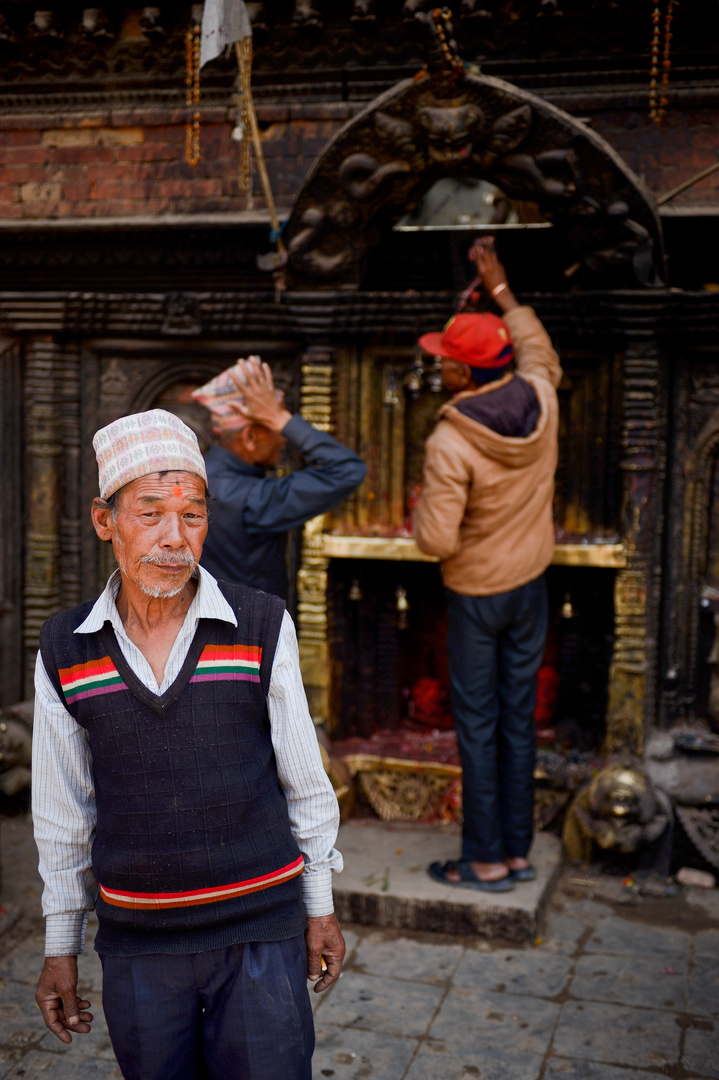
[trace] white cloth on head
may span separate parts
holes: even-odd
[[[161,408],[122,417],[96,432],[93,442],[98,464],[100,495],[104,500],[130,482],[143,476],[162,471],[184,471],[199,476],[207,484],[205,465],[195,433],[175,415]]]

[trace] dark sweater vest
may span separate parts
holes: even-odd
[[[41,629],[40,648],[46,669],[70,715],[87,731],[92,756],[97,812],[96,834],[92,849],[92,868],[100,887],[97,910],[100,927],[95,949],[110,956],[157,952],[196,952],[245,941],[282,940],[300,933],[306,926],[298,879],[304,861],[291,833],[286,802],[278,780],[266,703],[274,655],[285,607],[281,600],[249,588],[221,583],[221,589],[237,617],[238,625],[202,618],[179,676],[160,698],[144,686],[126,662],[109,621],[93,634],[74,634],[93,606],[89,603],[51,618]]]

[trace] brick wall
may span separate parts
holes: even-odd
[[[246,210],[248,201],[238,186],[239,144],[230,137],[235,119],[224,109],[204,109],[201,133],[201,159],[197,166],[188,166],[184,159],[185,137],[185,110],[115,110],[79,118],[42,115],[0,118],[0,218],[83,218]],[[314,159],[351,113],[351,106],[320,105],[296,107],[260,106],[258,113],[268,170],[278,207],[287,209]],[[264,206],[257,174],[253,166],[255,206]]]
[[[201,136],[201,160],[195,168],[184,163],[185,110],[118,109],[82,116],[44,114],[0,117],[0,218],[81,218],[244,211],[248,204],[237,183],[239,144],[231,139],[234,120],[228,109],[204,109]],[[659,129],[647,119],[646,112],[616,111],[593,114],[592,129],[605,137],[656,194],[662,194],[716,160],[719,147],[719,110],[672,110]],[[333,103],[284,106],[267,105],[258,107],[265,155],[278,208],[286,211],[318,153],[358,106]],[[719,172],[675,200],[674,206],[719,204]],[[264,208],[257,175],[254,169],[255,208]]]
[[[642,177],[651,191],[659,197],[719,160],[719,109],[694,110],[670,108],[660,127],[649,121],[646,111],[607,112],[593,116],[592,128],[610,143],[636,173]],[[673,207],[719,205],[719,171],[672,200]]]

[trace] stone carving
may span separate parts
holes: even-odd
[[[6,16],[4,15],[0,15],[0,42],[8,43],[9,44],[15,42],[15,34],[14,34]]]
[[[114,39],[115,35],[112,29],[109,18],[105,10],[100,7],[92,7],[83,10],[81,21],[81,28],[83,35],[88,38],[102,40],[110,40]]]
[[[156,6],[148,6],[143,8],[140,18],[140,25],[145,36],[152,40],[159,40],[164,39],[167,35],[167,31],[163,25],[162,12],[161,8]]]
[[[416,203],[434,182],[444,176],[461,176],[495,183],[509,198],[537,203],[545,217],[565,232],[580,261],[596,276],[625,269],[628,283],[659,284],[661,263],[661,230],[649,195],[608,144],[585,126],[545,102],[496,79],[482,76],[458,63],[447,25],[434,44],[430,69],[384,93],[342,129],[328,145],[296,199],[285,233],[292,283],[354,287],[360,284],[369,248],[381,235],[374,222],[396,220]],[[423,10],[423,4],[408,0],[403,11],[413,17]]]
[[[114,418],[123,414],[126,410],[130,388],[130,382],[120,362],[116,359],[112,359],[100,377],[100,402],[102,413],[111,417],[108,423]]]
[[[715,806],[703,807],[677,806],[677,815],[683,827],[699,852],[715,869],[719,870],[719,807]]]
[[[673,818],[671,803],[662,791],[654,787],[638,761],[626,757],[618,761],[608,763],[587,786],[576,795],[566,815],[563,831],[563,842],[566,855],[570,862],[590,862],[594,844],[603,850],[615,848],[625,854],[630,854],[655,843],[670,829]]]
[[[295,0],[295,6],[293,14],[292,22],[294,26],[303,27],[311,27],[319,29],[323,28],[323,19],[322,14],[317,4],[310,0]]]
[[[268,31],[267,13],[265,5],[261,0],[256,0],[256,2],[248,2],[246,5],[249,18],[252,26],[253,32]]]
[[[460,13],[463,17],[470,18],[480,18],[489,20],[494,17],[495,13],[494,8],[494,0],[461,0],[460,9]]]
[[[375,10],[376,0],[354,0],[353,7],[353,13],[351,17],[351,21],[360,23],[365,22],[373,23],[376,19]]]
[[[199,335],[202,331],[202,324],[200,320],[195,299],[182,292],[176,292],[168,295],[164,304],[165,317],[160,329],[161,334],[171,336],[192,336]]]
[[[35,10],[33,19],[27,29],[27,36],[30,38],[39,38],[60,39],[63,35],[57,23],[53,10]]]

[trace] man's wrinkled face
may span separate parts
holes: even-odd
[[[209,522],[204,480],[193,474],[173,471],[162,475],[155,473],[131,482],[118,493],[118,501],[113,511],[93,505],[92,517],[100,539],[111,540],[115,557],[122,574],[148,596],[167,599],[180,593],[189,580],[200,557]]]

